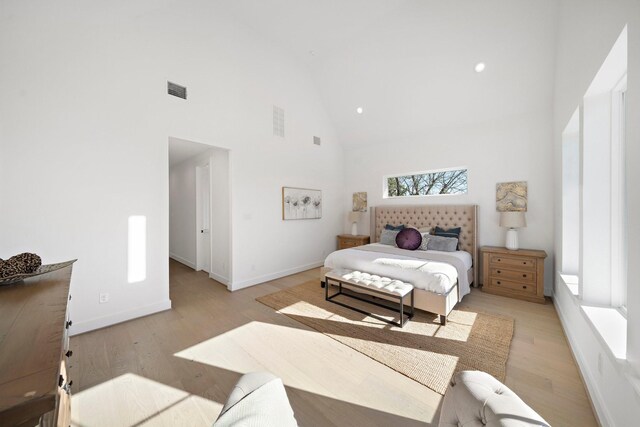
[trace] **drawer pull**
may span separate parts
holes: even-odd
[[[524,286],[523,284],[523,289],[526,289],[527,287],[528,286]]]
[[[496,273],[501,274],[501,271],[499,270],[496,271],[498,272]]]
[[[65,356],[69,358],[70,357],[73,355],[73,351],[72,350],[68,350],[65,354]]]
[[[527,262],[525,261],[523,261],[523,265],[527,265]]]
[[[499,258],[496,260],[499,262],[501,262],[501,259]]]
[[[502,283],[499,281],[497,281],[498,286],[500,284]]]
[[[66,322],[66,324],[65,328],[68,329],[69,329],[70,326],[72,326],[72,321],[70,320]]]
[[[526,278],[528,276],[525,274],[523,274],[523,278]]]

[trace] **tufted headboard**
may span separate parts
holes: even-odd
[[[432,229],[436,226],[447,229],[455,227],[461,227],[460,242],[461,249],[470,253],[473,260],[473,281],[477,287],[479,269],[477,243],[477,205],[423,205],[395,206],[386,206],[370,207],[371,217],[370,225],[372,242],[378,242],[382,230],[386,224],[398,225],[402,224],[414,226],[419,229],[428,227]]]

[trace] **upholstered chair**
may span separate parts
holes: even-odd
[[[454,376],[446,392],[441,410],[439,427],[525,427],[542,426],[549,427],[548,423],[512,391],[492,376],[484,372],[476,371],[461,371]]]

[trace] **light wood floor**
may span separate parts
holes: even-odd
[[[74,426],[139,426],[143,425],[204,426],[211,424],[238,378],[247,371],[269,370],[283,379],[298,422],[303,426],[393,426],[437,424],[441,396],[391,369],[255,301],[256,297],[318,278],[318,270],[312,270],[232,293],[223,286],[172,260],[170,270],[172,310],[71,338],[71,375],[73,379],[72,420]],[[553,305],[540,305],[487,294],[475,289],[464,300],[466,305],[480,310],[508,315],[516,319],[515,333],[508,363],[506,384],[554,426],[593,426],[597,425]]]

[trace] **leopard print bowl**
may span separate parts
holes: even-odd
[[[30,273],[17,274],[1,278],[0,279],[0,286],[7,285],[22,281],[27,278],[38,276],[44,274],[61,269],[68,266],[73,264],[77,260],[73,260],[59,263],[45,265],[41,265],[38,269]]]

